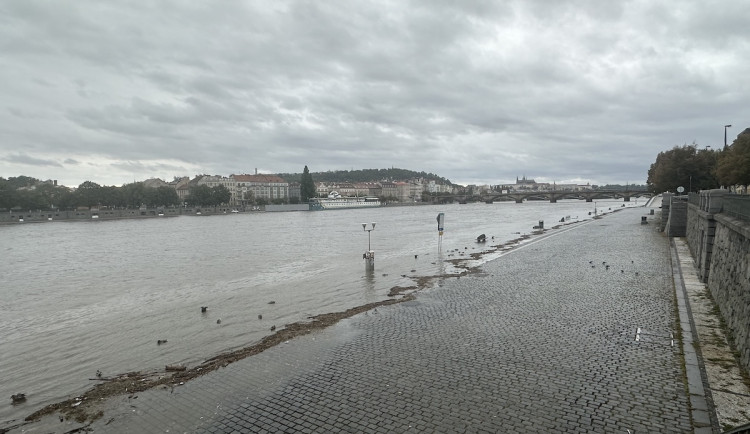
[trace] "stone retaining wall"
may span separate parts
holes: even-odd
[[[731,198],[726,190],[708,190],[700,192],[699,201],[691,197],[691,202],[687,207],[686,238],[690,249],[698,268],[699,275],[708,287],[721,312],[723,318],[735,338],[735,343],[740,353],[742,366],[750,372],[750,294],[750,221],[741,220],[723,212],[723,203]]]
[[[707,283],[713,297],[720,309],[722,316],[733,333],[737,348],[740,352],[741,361],[746,370],[750,371],[750,224],[728,216],[715,214],[716,228],[709,274]]]

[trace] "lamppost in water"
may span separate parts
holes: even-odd
[[[724,126],[724,145],[725,149],[727,145],[727,128],[732,127],[732,125],[730,124]]]
[[[363,258],[366,262],[366,271],[374,271],[374,253],[371,249],[371,231],[373,231],[375,227],[376,223],[372,221],[370,230],[367,227],[367,223],[362,223],[363,230],[368,233],[368,251],[363,254]]]

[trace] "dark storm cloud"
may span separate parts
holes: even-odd
[[[716,146],[723,138],[723,125],[748,119],[748,85],[744,75],[750,55],[750,37],[744,18],[750,14],[747,2],[572,1],[369,2],[332,1],[111,3],[87,1],[56,3],[26,0],[0,2],[0,78],[4,84],[0,114],[0,155],[16,155],[0,159],[0,174],[53,177],[73,186],[89,178],[108,185],[132,181],[133,177],[250,173],[257,167],[267,171],[294,172],[307,165],[313,170],[400,167],[433,172],[461,183],[501,183],[522,175],[550,181],[643,182],[657,152],[687,143]],[[17,157],[40,161],[74,161],[58,172],[49,164],[32,173]]]

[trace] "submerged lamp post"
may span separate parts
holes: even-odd
[[[371,250],[371,231],[373,231],[375,227],[376,223],[372,221],[370,230],[367,227],[367,223],[362,223],[363,230],[368,233],[368,251],[363,254],[363,258],[366,262],[366,271],[374,271],[374,251]]]

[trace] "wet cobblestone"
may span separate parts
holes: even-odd
[[[319,333],[298,338],[171,390],[151,390],[133,398],[118,399],[93,426],[96,432],[191,432],[214,433],[251,432],[349,432],[366,433],[419,432],[471,433],[482,432],[691,432],[691,421],[678,345],[670,345],[676,322],[668,242],[652,225],[640,225],[641,209],[624,210],[587,224],[551,232],[546,238],[523,246],[482,267],[482,273],[444,281],[412,301],[359,315]],[[639,327],[643,338],[635,341]]]

